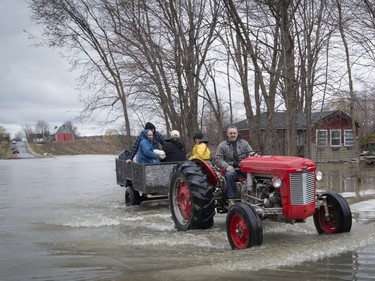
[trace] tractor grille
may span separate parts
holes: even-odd
[[[308,173],[291,173],[290,176],[290,182],[291,204],[293,205],[305,205],[314,202],[315,198],[314,197],[314,172],[310,172]]]

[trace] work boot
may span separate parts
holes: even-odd
[[[234,199],[228,199],[228,203],[229,207],[234,206],[236,204],[236,200]]]

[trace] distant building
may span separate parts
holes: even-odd
[[[75,139],[73,130],[69,127],[64,124],[60,127],[55,127],[54,131],[50,134],[49,139],[51,141],[71,141]]]
[[[352,132],[351,117],[339,110],[334,111],[313,112],[311,128],[307,128],[307,122],[304,114],[298,114],[296,118],[297,138],[297,150],[300,157],[305,157],[306,145],[311,145],[312,159],[315,161],[346,161],[356,157],[354,147],[354,138],[358,138],[358,130],[360,126],[356,121],[356,131]],[[278,147],[279,155],[286,155],[286,135],[287,125],[285,112],[275,112],[274,117],[274,126],[277,131],[278,141]],[[240,136],[251,143],[250,128],[246,119],[234,124],[238,129]],[[260,118],[260,126],[262,134],[265,135],[265,131],[267,127],[267,113],[261,113]],[[311,129],[311,140],[306,142],[306,131]],[[267,154],[266,150],[264,153]]]

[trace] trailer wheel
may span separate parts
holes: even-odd
[[[141,198],[139,192],[135,190],[130,186],[127,186],[125,190],[125,204],[127,207],[136,205],[140,205],[141,203]]]
[[[240,202],[230,208],[226,220],[226,227],[227,237],[230,245],[232,249],[243,249],[252,247],[256,245],[261,245],[263,241],[263,233],[261,221],[258,215],[252,207],[242,202]]]
[[[325,209],[323,206],[316,210],[313,217],[314,223],[316,229],[319,234],[325,233],[326,234],[332,234],[337,233],[350,232],[352,224],[352,216],[350,208],[347,202],[340,194],[334,193],[326,193],[321,195],[318,199],[322,199],[327,201],[328,212],[329,216],[325,216]],[[320,198],[322,197],[326,197],[326,199]]]
[[[213,218],[215,214],[215,203],[211,184],[208,181],[207,177],[196,163],[189,161],[184,161],[174,167],[171,176],[169,192],[169,201],[172,218],[178,231],[185,231],[191,229],[207,229],[212,227],[214,222]]]

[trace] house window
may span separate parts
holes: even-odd
[[[337,147],[341,146],[341,130],[337,129],[333,129],[335,130],[330,130],[330,146],[333,147]]]
[[[316,130],[316,143],[318,147],[322,147],[327,146],[327,130]]]
[[[354,145],[353,132],[352,130],[344,130],[344,146],[352,146]]]

